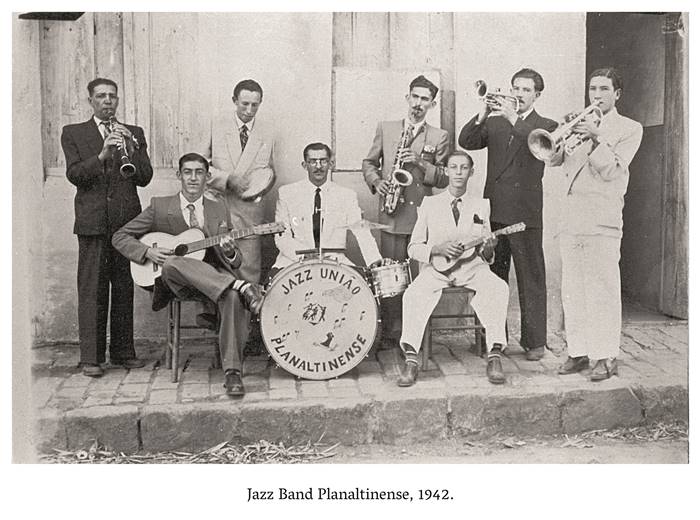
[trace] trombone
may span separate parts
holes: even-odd
[[[492,92],[489,92],[486,82],[482,80],[477,80],[474,84],[474,92],[479,99],[485,102],[490,109],[498,108],[501,105],[505,103],[510,103],[516,112],[519,110],[519,102],[517,97],[501,93],[499,88]]]
[[[563,123],[551,133],[544,129],[536,129],[531,132],[528,137],[528,146],[532,154],[539,160],[549,163],[562,150],[568,155],[572,155],[587,139],[582,137],[581,134],[574,132],[574,128],[581,122],[592,116],[596,125],[599,125],[602,118],[602,112],[597,103],[593,103],[579,113],[571,113],[565,116]]]

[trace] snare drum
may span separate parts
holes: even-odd
[[[375,339],[378,320],[377,305],[373,294],[362,275],[351,267],[331,260],[314,258],[294,263],[278,273],[268,287],[260,314],[261,331],[263,340],[271,356],[280,367],[301,378],[320,380],[336,377],[354,368],[365,358]]]
[[[375,295],[379,298],[389,298],[401,294],[405,291],[412,280],[410,271],[409,260],[406,261],[378,267],[371,269],[372,281],[374,288]]]

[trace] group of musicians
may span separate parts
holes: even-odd
[[[507,342],[508,273],[513,258],[521,309],[521,343],[527,360],[541,360],[547,346],[545,265],[542,247],[542,179],[545,162],[534,157],[527,140],[535,128],[554,133],[558,123],[538,115],[533,106],[544,90],[544,79],[533,69],[521,69],[511,78],[511,96],[484,95],[482,109],[461,130],[458,142],[466,150],[488,148],[487,178],[483,196],[467,186],[475,171],[472,159],[465,151],[450,149],[448,133],[425,122],[428,111],[436,106],[438,87],[422,75],[412,80],[406,93],[407,115],[403,120],[380,122],[362,169],[368,188],[379,199],[380,248],[363,222],[356,193],[327,179],[335,157],[325,143],[310,143],[302,152],[306,179],[280,187],[274,219],[286,227],[274,240],[279,251],[271,275],[299,261],[301,250],[345,249],[347,228],[354,232],[366,265],[375,268],[411,258],[421,269],[402,296],[382,301],[382,334],[385,346],[398,345],[406,358],[398,386],[412,386],[418,377],[418,354],[426,325],[445,287],[464,286],[475,292],[471,304],[485,329],[488,354],[486,378],[496,385],[505,381],[501,360]],[[263,204],[258,203],[274,181],[274,134],[256,114],[264,98],[261,86],[251,79],[238,82],[233,91],[234,112],[219,114],[200,150],[181,156],[178,167],[179,194],[154,198],[142,212],[135,187],[148,185],[153,173],[142,128],[117,122],[118,88],[113,81],[97,77],[87,87],[93,115],[87,122],[65,126],[61,137],[69,181],[76,186],[74,231],[79,241],[78,292],[80,363],[84,375],[97,378],[105,373],[107,316],[110,320],[110,364],[133,368],[144,366],[133,348],[133,286],[128,262],[159,264],[163,268],[153,287],[153,310],[163,308],[172,296],[201,299],[219,307],[219,343],[227,395],[243,396],[242,354],[250,329],[250,316],[258,314],[264,301],[260,280],[260,237],[236,240],[226,235],[199,260],[175,255],[171,249],[141,243],[141,236],[156,231],[176,235],[196,226],[208,236],[264,223]],[[615,105],[622,92],[622,80],[616,69],[606,68],[592,72],[588,88],[590,103],[599,106],[598,117],[579,117],[571,131],[581,144],[572,151],[558,146],[546,162],[560,166],[567,179],[559,237],[562,260],[562,295],[569,356],[558,372],[569,375],[591,367],[590,380],[598,381],[616,374],[621,322],[619,263],[623,205],[631,161],[641,143],[642,125],[618,114]],[[247,197],[252,183],[261,177],[270,180],[258,197]],[[351,263],[340,251],[331,257],[344,264]],[[448,188],[432,196],[432,188]],[[525,224],[512,233],[513,224]]]

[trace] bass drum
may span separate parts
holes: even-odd
[[[362,275],[351,267],[329,260],[316,258],[295,263],[280,271],[268,287],[260,313],[261,333],[267,349],[277,364],[292,374],[306,379],[321,380],[337,377],[357,366],[366,356],[373,344],[376,335],[378,319],[377,305],[373,294]]]

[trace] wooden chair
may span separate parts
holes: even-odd
[[[432,357],[432,332],[444,330],[474,331],[476,352],[481,357],[486,351],[485,331],[483,327],[471,306],[471,299],[476,292],[464,287],[450,287],[443,290],[441,300],[428,321],[422,342],[422,370],[428,370],[428,360]],[[459,312],[443,312],[439,310],[445,299],[449,300],[450,308],[454,309],[457,305],[461,306]],[[449,319],[453,321],[458,318],[466,323],[456,325],[450,324],[442,325],[438,322]]]

